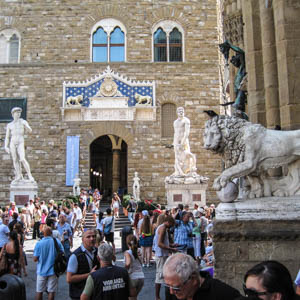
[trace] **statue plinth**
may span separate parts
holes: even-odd
[[[167,207],[170,208],[177,207],[179,204],[188,205],[192,208],[196,202],[200,207],[206,205],[206,191],[208,184],[203,182],[204,183],[186,184],[172,184],[165,182],[165,187],[167,195]]]
[[[289,197],[267,197],[244,200],[237,201],[232,203],[221,203],[217,206],[216,211],[216,219],[223,221],[231,221],[235,220],[239,221],[244,220],[295,220],[299,219],[300,213],[300,196],[293,196]]]
[[[214,221],[214,250],[215,258],[218,263],[215,266],[215,274],[217,278],[222,278],[223,281],[236,288],[241,287],[244,281],[244,273],[259,262],[267,260],[278,260],[286,266],[292,274],[292,278],[295,278],[299,268],[299,257],[300,237],[299,233],[300,223],[300,196],[292,196],[290,197],[267,197],[238,201],[231,203],[220,203],[216,209],[216,218]]]
[[[33,181],[25,180],[18,180],[20,181],[15,181],[11,182],[10,189],[10,202],[15,202],[17,206],[18,205],[22,206],[31,199],[33,199],[37,196],[38,192],[38,187],[37,182]]]

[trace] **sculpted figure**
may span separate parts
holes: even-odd
[[[35,181],[31,173],[29,164],[25,158],[24,135],[25,131],[32,132],[32,130],[27,121],[20,118],[22,110],[20,107],[14,107],[11,112],[14,120],[7,125],[5,141],[5,151],[11,154],[15,171],[15,181],[19,181],[23,179],[22,172],[22,168],[21,164],[23,164],[25,170],[27,173],[29,181]]]
[[[178,118],[173,122],[174,130],[174,137],[173,142],[175,154],[175,163],[174,167],[175,169],[174,176],[183,176],[190,175],[197,170],[196,165],[196,159],[195,155],[190,152],[189,138],[190,128],[190,120],[184,116],[184,107],[178,107],[177,112]]]
[[[73,180],[74,184],[73,185],[73,195],[75,196],[79,196],[80,194],[80,185],[81,179],[80,179],[78,174],[76,174],[75,178]]]
[[[133,173],[135,174],[133,180],[133,196],[135,201],[139,201],[140,199],[140,178],[138,176],[138,172]]]
[[[137,102],[137,104],[150,105],[152,104],[152,98],[149,96],[143,96],[137,93],[135,93],[135,98]]]
[[[204,141],[204,148],[212,151],[221,155],[225,163],[225,170],[214,181],[213,188],[217,191],[226,186],[229,181],[235,178],[247,176],[248,184],[248,190],[245,196],[250,198],[276,196],[290,196],[300,194],[300,130],[290,131],[282,131],[267,129],[258,124],[253,124],[243,119],[233,116],[215,116],[206,122],[205,126]],[[269,177],[267,170],[271,168],[276,168],[283,165],[287,166],[288,174],[282,177]]]

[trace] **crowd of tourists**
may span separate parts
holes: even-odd
[[[0,275],[7,273],[19,276],[27,276],[26,268],[27,260],[23,245],[27,238],[38,239],[34,247],[33,260],[37,262],[36,299],[41,300],[44,292],[48,292],[48,299],[53,300],[58,287],[59,274],[55,268],[55,262],[59,253],[63,254],[66,260],[66,280],[69,285],[69,299],[129,299],[136,300],[144,285],[145,269],[155,266],[155,299],[160,300],[161,289],[163,285],[166,300],[185,299],[243,299],[238,290],[214,278],[213,268],[215,261],[213,247],[213,220],[215,216],[215,205],[199,207],[196,203],[192,210],[187,206],[180,204],[174,209],[162,209],[159,205],[151,210],[138,210],[137,204],[132,197],[129,202],[127,208],[132,230],[126,237],[127,250],[123,253],[124,262],[122,267],[116,265],[116,252],[114,238],[116,220],[119,216],[121,201],[117,193],[113,194],[111,206],[101,211],[101,196],[98,190],[81,190],[78,203],[68,201],[59,206],[52,200],[46,203],[37,197],[18,209],[14,202],[3,209],[0,222]],[[245,274],[243,290],[246,296],[253,299],[272,299],[276,300],[299,299],[295,292],[290,274],[286,267],[275,261],[265,261],[253,267]],[[93,228],[86,228],[84,223],[87,210],[91,211],[95,225]],[[77,249],[73,249],[73,240],[76,234],[81,237],[82,243]],[[300,295],[300,271],[295,282],[299,287],[297,291]],[[7,261],[4,271],[2,261]]]

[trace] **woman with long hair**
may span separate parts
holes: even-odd
[[[142,249],[142,262],[143,262],[142,266],[145,267],[150,267],[150,261],[152,248],[153,242],[153,233],[150,221],[150,219],[149,215],[145,215],[140,229],[139,236],[140,236],[139,241],[140,245]]]
[[[253,267],[248,271],[244,277],[244,282],[245,282],[243,286],[245,295],[248,296],[254,296],[258,299],[287,300],[293,300],[300,299],[300,296],[296,295],[294,290],[293,283],[291,276],[288,270],[285,266],[280,263],[276,261],[263,261]]]
[[[10,274],[16,275],[21,277],[21,268],[22,266],[25,271],[25,275],[27,275],[26,273],[23,256],[23,251],[18,239],[18,235],[16,231],[12,230],[9,234],[9,239],[8,243],[5,244],[1,251],[0,256],[5,255],[7,260],[8,266],[7,273]]]
[[[96,220],[96,228],[99,234],[102,238],[102,240],[104,236],[103,229],[103,223],[104,217],[103,217],[104,215],[102,211],[99,211],[99,214],[97,219]]]
[[[114,191],[113,195],[111,207],[112,207],[113,215],[115,218],[119,218],[119,209],[121,201],[117,193],[115,192]]]
[[[135,295],[129,298],[132,300],[136,300],[138,295],[142,288],[144,284],[144,274],[142,268],[141,262],[139,258],[138,247],[138,243],[137,238],[133,235],[131,234],[127,236],[126,240],[129,250],[125,251],[124,255],[125,261],[125,267],[128,271],[130,279],[130,288],[135,290],[131,293]]]
[[[24,275],[27,276],[26,268],[25,266],[27,265],[27,261],[25,252],[23,248],[24,248],[24,244],[25,236],[24,231],[21,224],[20,223],[16,223],[13,228],[13,230],[17,233],[18,237],[19,243],[22,249],[23,258],[21,262],[21,265]]]

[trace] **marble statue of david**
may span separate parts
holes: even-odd
[[[13,161],[13,165],[15,170],[15,182],[23,180],[22,169],[22,164],[28,176],[29,181],[35,181],[31,173],[29,164],[25,158],[24,135],[26,131],[30,133],[33,132],[27,121],[21,118],[20,118],[22,110],[20,107],[15,107],[10,111],[13,117],[13,121],[7,125],[5,141],[5,151],[11,155]]]

